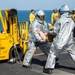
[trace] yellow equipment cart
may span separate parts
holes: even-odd
[[[25,53],[27,48],[27,44],[26,44],[28,40],[28,22],[18,22],[17,10],[15,9],[10,9],[6,10],[0,10],[0,60],[4,60],[8,59],[15,58],[16,55],[20,60],[22,58]]]

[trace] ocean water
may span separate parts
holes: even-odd
[[[30,10],[18,10],[18,21],[29,21],[29,18]],[[46,15],[46,21],[47,23],[51,23],[51,18],[52,10],[44,10],[44,11]],[[0,31],[3,31],[3,28],[0,21]],[[35,12],[36,12],[36,11],[35,10]]]
[[[29,21],[29,18],[30,10],[25,10],[27,11],[18,11],[18,20],[21,21]],[[46,15],[46,22],[49,23],[51,22],[51,18],[52,10],[44,10],[44,11]],[[36,12],[36,11],[35,10],[35,12]]]

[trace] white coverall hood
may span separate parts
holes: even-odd
[[[68,6],[66,5],[65,5],[61,6],[61,8],[59,9],[60,17],[63,13],[64,14],[68,17],[69,13],[70,15],[70,10]]]
[[[36,16],[37,15],[42,16],[46,14],[41,10],[40,10],[36,12],[35,15]]]
[[[62,11],[66,11],[64,12],[69,11],[70,11],[69,7],[67,6],[69,5],[65,5],[61,6],[62,7],[58,10]]]
[[[45,12],[44,14],[43,10],[39,10],[35,13],[36,19],[37,19],[39,23],[43,23],[45,20]]]

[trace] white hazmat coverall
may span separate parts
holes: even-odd
[[[58,21],[57,20],[54,26],[54,31],[53,29],[52,33],[56,33],[57,34],[52,43],[49,54],[48,53],[48,58],[46,63],[45,68],[49,68],[54,69],[55,65],[55,60],[56,56],[62,52],[63,50],[67,50],[70,55],[75,62],[75,50],[73,50],[74,43],[73,40],[72,32],[74,27],[74,23],[70,16],[68,12],[66,12],[62,14]]]
[[[42,30],[44,32],[48,33],[47,24],[45,21],[40,21],[40,19],[39,18],[35,18],[35,19],[31,25],[31,29],[32,33],[31,31],[29,35],[30,42],[28,43],[29,47],[29,49],[26,53],[24,58],[23,65],[29,66],[30,64],[30,62],[34,53],[36,49],[35,48],[35,42],[39,41],[43,41],[42,40],[38,32],[40,31],[38,30]]]

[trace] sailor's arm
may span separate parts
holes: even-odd
[[[31,24],[32,23],[35,17],[31,14],[29,15],[30,23]]]
[[[51,22],[53,25],[53,18],[54,14],[52,12],[51,18]]]

